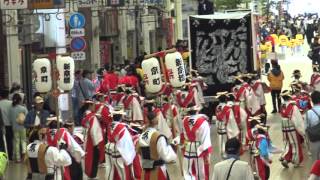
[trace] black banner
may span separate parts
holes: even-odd
[[[190,32],[192,55],[192,62],[193,68],[197,69],[200,75],[206,78],[206,82],[209,86],[208,90],[204,93],[207,95],[212,95],[220,91],[230,91],[233,81],[234,81],[233,76],[237,75],[240,72],[253,72],[253,58],[252,56],[253,52],[251,46],[252,42],[251,29],[251,17],[249,13],[245,16],[238,19],[209,19],[190,17]]]

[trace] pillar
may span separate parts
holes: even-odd
[[[127,10],[121,10],[118,17],[119,27],[119,44],[121,60],[121,63],[123,63],[125,62],[123,61],[128,59],[127,44],[128,44],[127,37]]]
[[[91,8],[91,10],[92,15],[91,16],[91,22],[92,34],[90,44],[90,51],[91,59],[90,57],[91,63],[91,67],[95,69],[96,69],[102,66],[104,66],[100,64],[100,52],[99,27],[99,18],[98,14],[97,7],[95,7]]]
[[[177,41],[179,39],[183,39],[183,34],[182,17],[182,0],[175,0],[175,12],[176,16],[175,21],[175,41]]]

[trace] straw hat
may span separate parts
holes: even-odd
[[[40,96],[37,96],[34,98],[34,102],[37,104],[44,103],[44,99]]]

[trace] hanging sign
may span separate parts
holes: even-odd
[[[27,9],[28,5],[28,1],[26,0],[0,0],[0,9],[10,10],[23,9]]]
[[[64,8],[65,6],[65,1],[63,0],[31,0],[27,1],[29,2],[29,9],[53,9]]]

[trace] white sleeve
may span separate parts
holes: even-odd
[[[68,150],[73,157],[74,157],[77,162],[81,162],[82,157],[84,157],[85,153],[81,146],[79,145],[71,135],[71,134],[67,132],[68,133],[68,137],[69,143]]]
[[[167,143],[165,138],[164,137],[160,137],[157,142],[157,147],[158,153],[160,157],[160,158],[166,162],[168,162],[173,161],[177,159],[177,155],[176,154],[173,150],[171,146]]]
[[[319,177],[314,174],[310,174],[309,178],[307,179],[310,180],[317,180],[318,178]]]
[[[124,134],[121,139],[118,140],[116,144],[116,146],[121,155],[124,160],[126,165],[131,165],[136,155],[135,147],[131,136],[126,128],[124,128]]]
[[[93,146],[97,146],[101,141],[103,141],[102,129],[101,128],[100,124],[95,116],[94,117],[93,116],[94,120],[93,124],[91,128],[90,135],[92,139],[93,143]]]
[[[199,135],[199,139],[201,143],[201,144],[198,149],[197,152],[199,156],[203,151],[204,151],[211,147],[212,146],[211,143],[210,133],[210,129],[209,125],[207,121],[204,121],[200,127],[197,132],[197,135]]]
[[[293,111],[291,119],[294,125],[296,130],[297,130],[299,134],[303,136],[305,134],[304,121],[302,116],[297,106],[294,106],[293,109]]]
[[[70,155],[64,150],[60,150],[59,152],[59,149],[55,147],[49,147],[46,152],[45,160],[46,164],[48,167],[59,166],[63,166],[63,167],[71,165],[72,161]]]
[[[171,138],[172,137],[172,133],[171,130],[168,125],[167,122],[163,116],[162,112],[160,111],[158,114],[158,129],[160,133],[164,135],[168,138]]]
[[[132,101],[132,105],[133,121],[141,121],[143,120],[143,116],[142,109],[137,99],[134,97]]]

